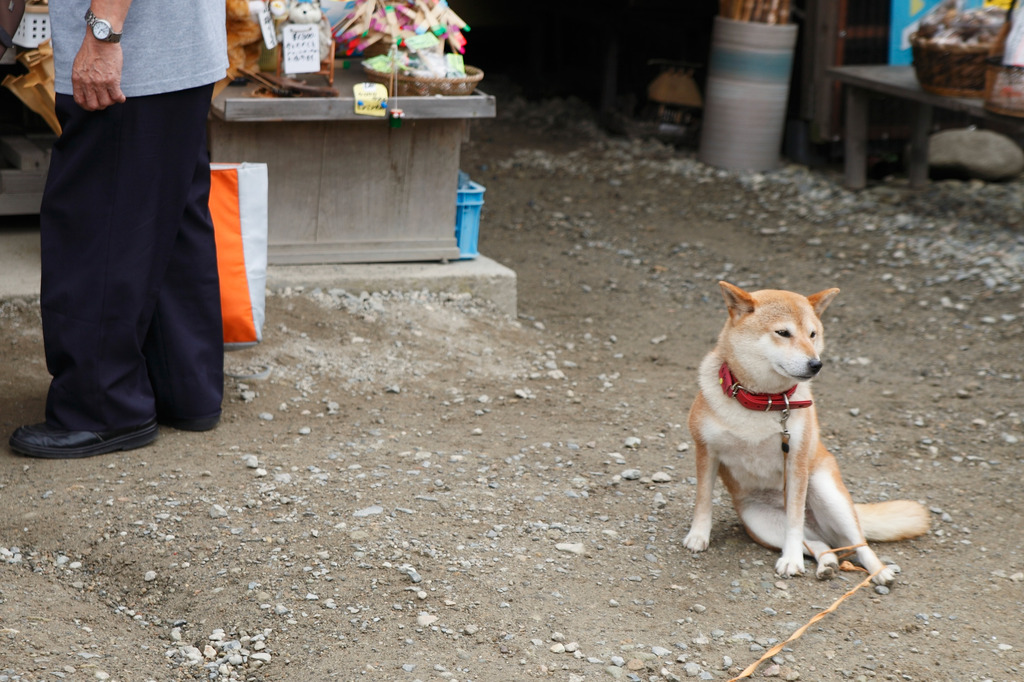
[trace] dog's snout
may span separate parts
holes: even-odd
[[[822,361],[816,358],[808,361],[807,366],[809,371],[812,375],[816,375],[821,369],[823,365]]]

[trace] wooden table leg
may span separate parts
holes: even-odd
[[[868,100],[868,91],[854,86],[847,85],[845,94],[846,108],[844,154],[845,184],[849,189],[863,189],[866,185],[867,172]]]
[[[927,186],[929,178],[928,143],[933,117],[933,106],[918,102],[913,108],[912,112],[913,116],[908,163],[908,175],[910,188],[919,188]]]

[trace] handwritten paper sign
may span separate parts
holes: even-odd
[[[283,27],[282,33],[283,49],[283,71],[287,74],[314,73],[320,70],[319,28],[317,24],[288,24]]]
[[[257,18],[263,38],[265,47],[269,50],[273,50],[277,45],[277,40],[273,17],[267,7],[263,6],[257,13]]]
[[[385,117],[387,112],[388,91],[384,85],[379,83],[364,82],[353,85],[353,92],[355,103],[354,114],[376,117]]]

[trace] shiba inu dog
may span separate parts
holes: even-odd
[[[696,552],[707,549],[712,525],[712,494],[716,476],[721,476],[746,531],[757,543],[782,551],[774,570],[784,578],[804,572],[804,552],[816,559],[818,579],[829,579],[838,571],[837,549],[852,547],[858,561],[882,586],[893,583],[895,576],[866,544],[866,540],[893,541],[919,536],[929,529],[928,511],[916,501],[891,501],[873,504],[854,504],[841,478],[836,461],[820,441],[818,421],[809,383],[822,368],[823,331],[821,316],[840,290],[833,287],[807,297],[787,291],[766,290],[749,293],[727,282],[720,282],[729,316],[714,348],[704,358],[699,369],[699,392],[689,412],[689,426],[696,450],[697,488],[693,523],[683,545]]]

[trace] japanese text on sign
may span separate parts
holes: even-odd
[[[283,59],[283,71],[288,74],[310,73],[320,71],[319,27],[315,24],[290,24],[283,27],[282,35],[284,52]]]

